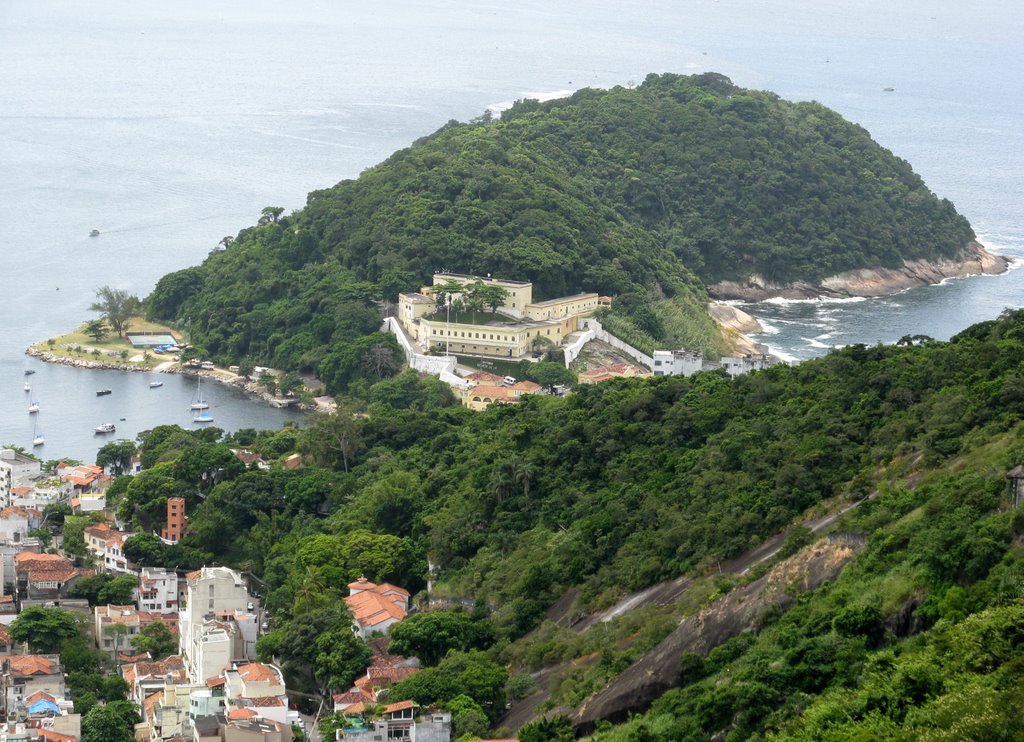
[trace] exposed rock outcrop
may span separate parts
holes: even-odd
[[[936,261],[906,260],[901,268],[868,268],[847,271],[824,279],[819,283],[801,282],[777,284],[755,275],[744,281],[723,281],[708,287],[709,295],[717,299],[735,299],[755,302],[777,297],[792,299],[807,299],[823,297],[869,297],[889,295],[916,286],[936,284],[946,279],[980,275],[998,275],[1008,270],[1011,259],[990,253],[979,242],[971,242],[955,257]]]
[[[762,332],[763,328],[758,320],[740,309],[728,304],[713,302],[708,304],[708,311],[718,326],[722,336],[729,348],[730,353],[737,355],[758,354],[768,352],[768,348],[748,337],[746,333],[753,333]]]
[[[681,681],[680,658],[690,652],[705,655],[714,647],[741,633],[755,630],[769,611],[787,609],[794,604],[799,593],[811,590],[836,577],[857,552],[856,544],[820,541],[782,562],[764,576],[727,594],[695,615],[685,618],[669,636],[588,700],[578,709],[573,719],[574,725],[583,732],[592,730],[599,720],[623,721],[632,713],[644,711],[655,700]]]

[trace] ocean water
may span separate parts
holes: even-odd
[[[817,99],[867,128],[877,140],[911,163],[938,194],[951,199],[993,249],[1024,257],[1020,211],[1024,165],[1024,9],[1010,0],[974,3],[862,0],[749,0],[453,2],[328,3],[321,0],[146,3],[104,0],[84,4],[50,0],[6,0],[0,25],[0,200],[6,208],[0,243],[0,441],[27,445],[33,434],[21,385],[25,368],[38,369],[33,382],[43,408],[37,424],[46,433],[45,457],[92,458],[98,445],[91,429],[112,420],[126,437],[165,421],[185,423],[192,385],[174,377],[151,393],[144,375],[78,371],[31,362],[21,354],[28,343],[62,333],[87,318],[94,288],[110,284],[145,296],[162,274],[200,262],[220,238],[253,223],[264,205],[300,208],[307,192],[353,176],[452,118],[466,120],[522,97],[553,96],[586,86],[635,85],[649,72],[723,71],[741,85],[772,90],[789,99]],[[803,359],[838,344],[888,342],[910,332],[942,337],[1024,301],[1024,271],[1001,277],[970,279],[865,302],[752,305],[746,309],[767,321],[766,341],[780,353]],[[290,417],[211,384],[218,426],[275,428]],[[110,386],[115,394],[96,400],[98,386]]]

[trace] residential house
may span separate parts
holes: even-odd
[[[67,692],[63,668],[57,655],[20,655],[0,658],[0,664],[2,668],[3,700],[8,718],[15,717],[17,708],[27,709],[25,703],[27,699],[39,700],[38,693],[46,694],[59,709],[66,709],[69,713],[71,705],[67,699]]]
[[[27,507],[8,506],[0,510],[0,541],[19,543],[26,538],[29,532],[39,527],[42,515],[39,510]]]
[[[387,705],[380,711],[379,718],[367,719],[364,710],[345,712],[349,723],[336,733],[336,740],[347,742],[385,742],[389,740],[408,740],[412,742],[449,742],[451,738],[451,715],[447,713],[433,713],[417,717],[418,705],[412,701],[403,701]]]
[[[94,465],[81,465],[59,464],[56,470],[57,476],[69,483],[74,487],[76,494],[80,494],[88,492],[96,492],[99,488],[99,481],[103,471],[101,467]]]
[[[0,448],[0,505],[6,506],[11,504],[11,488],[27,486],[33,479],[41,474],[41,465],[39,461],[8,448]]]
[[[156,567],[143,567],[140,571],[137,591],[137,606],[140,611],[150,611],[160,613],[171,613],[176,614],[178,610],[178,576],[176,572]]]
[[[344,693],[334,693],[332,697],[334,712],[346,712],[351,708],[363,704],[372,704],[378,702],[378,693],[387,689],[418,671],[420,664],[419,658],[390,654],[387,649],[388,641],[386,637],[376,637],[368,641],[373,653],[370,664],[363,675],[356,679],[354,686]]]
[[[170,614],[137,610],[135,606],[104,605],[94,607],[93,633],[97,646],[114,658],[120,650],[131,647],[131,639],[139,635],[144,628],[154,622],[164,623],[173,634],[178,630],[176,616]]]
[[[76,569],[70,560],[55,554],[26,552],[19,553],[13,556],[19,596],[28,600],[52,600],[66,597],[68,590],[75,580],[80,577],[93,574],[93,570]]]
[[[120,669],[121,674],[129,686],[129,699],[141,705],[151,694],[163,688],[168,684],[177,685],[185,685],[188,681],[183,658],[179,655],[172,655],[160,661],[145,661],[122,665]]]
[[[458,394],[463,405],[475,411],[481,411],[495,403],[517,403],[524,394],[535,394],[541,392],[541,385],[525,380],[509,383],[504,378],[485,372],[476,372],[464,378],[471,386],[459,390]]]
[[[376,633],[386,634],[392,625],[401,621],[406,617],[409,607],[409,593],[405,589],[386,583],[378,585],[361,576],[357,581],[349,584],[350,595],[344,600],[353,614],[353,631],[365,639]]]
[[[255,468],[263,470],[268,470],[271,468],[269,463],[259,454],[243,449],[232,448],[232,453],[250,468]]]

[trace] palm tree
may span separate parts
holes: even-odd
[[[530,487],[538,471],[537,467],[524,459],[518,458],[512,462],[511,467],[513,481],[523,487],[523,496],[529,499]]]
[[[515,483],[512,474],[511,468],[508,462],[502,462],[492,469],[489,485],[489,490],[496,500],[497,504],[501,504],[508,495],[512,487]]]

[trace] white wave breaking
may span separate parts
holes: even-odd
[[[516,100],[528,99],[532,99],[544,102],[556,99],[568,97],[575,93],[576,89],[569,88],[551,91],[541,92],[524,92]],[[508,100],[490,104],[485,108],[493,114],[499,114],[513,106],[515,102],[515,100]]]

